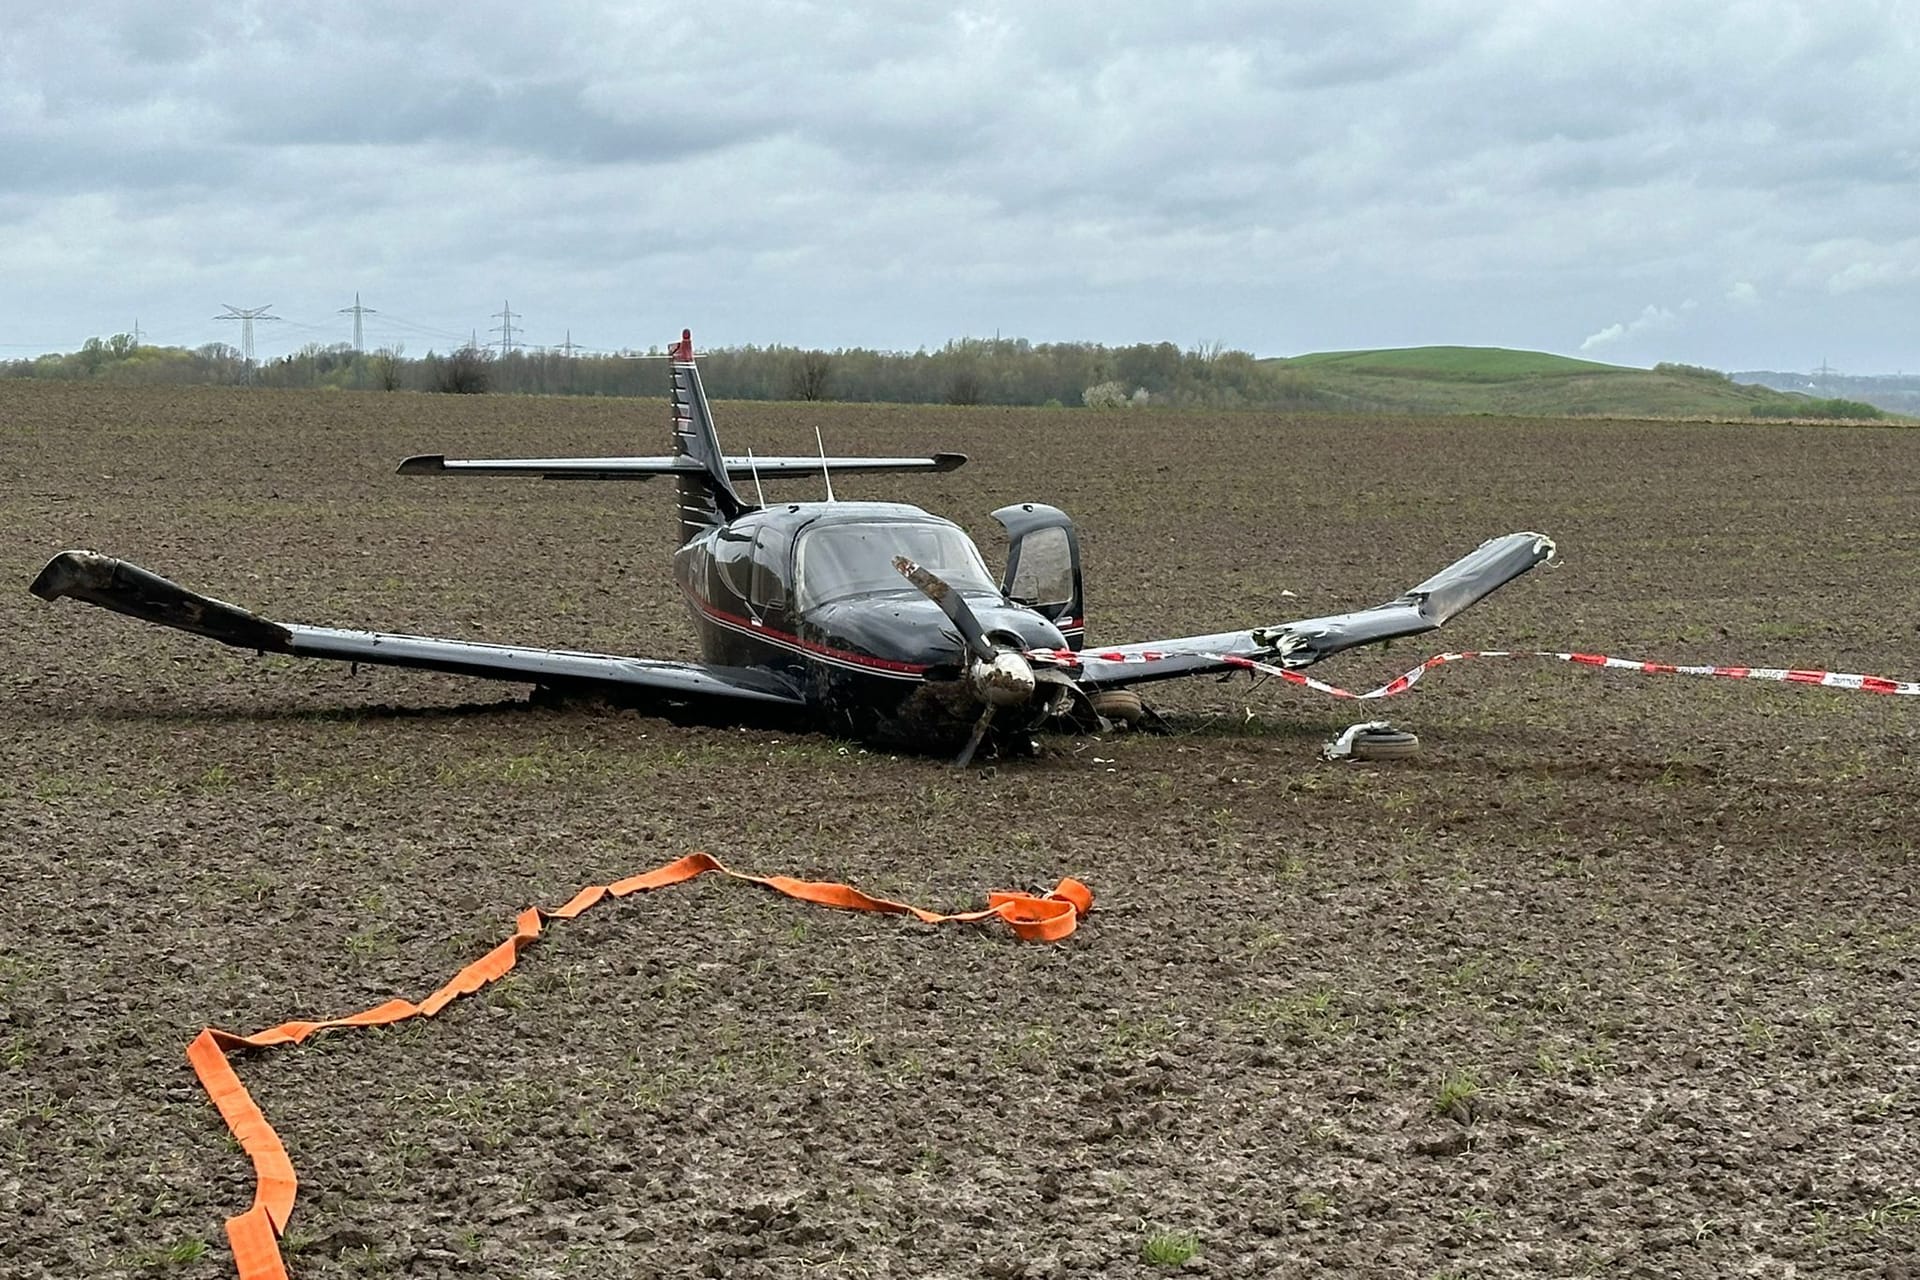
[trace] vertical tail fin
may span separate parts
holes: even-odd
[[[683,330],[682,338],[669,351],[672,384],[674,456],[691,459],[701,466],[704,474],[683,473],[676,478],[683,543],[709,528],[724,523],[753,508],[733,488],[718,441],[710,410],[695,362],[690,330]]]

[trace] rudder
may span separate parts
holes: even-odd
[[[674,455],[698,462],[703,472],[678,475],[676,481],[683,543],[714,526],[721,525],[754,508],[733,488],[694,358],[690,330],[683,330],[682,339],[670,349]]]

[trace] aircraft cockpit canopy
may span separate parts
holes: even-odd
[[[799,607],[804,611],[841,599],[868,594],[916,591],[892,564],[895,556],[904,556],[937,574],[962,594],[982,593],[999,597],[999,588],[975,545],[959,528],[942,522],[861,521],[815,525],[803,532],[798,542],[796,568]]]

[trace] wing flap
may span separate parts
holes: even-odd
[[[300,656],[432,670],[475,677],[511,680],[550,686],[630,690],[668,698],[721,698],[764,706],[799,707],[803,702],[784,681],[756,670],[390,633],[291,625],[289,653]]]

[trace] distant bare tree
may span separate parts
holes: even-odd
[[[982,385],[978,369],[970,363],[962,363],[953,369],[948,378],[945,393],[946,403],[953,405],[975,405],[980,404]]]
[[[403,343],[380,349],[373,354],[372,363],[377,383],[382,391],[391,392],[399,389],[402,382],[402,358],[405,348]]]
[[[805,401],[827,400],[830,375],[832,370],[832,356],[824,351],[810,350],[797,353],[790,368],[789,388],[792,398]]]
[[[488,353],[473,346],[467,346],[453,352],[439,362],[434,377],[434,388],[442,393],[463,394],[484,394],[489,390],[491,379],[490,358]]]

